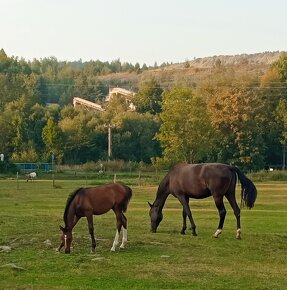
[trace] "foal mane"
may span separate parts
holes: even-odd
[[[82,189],[83,188],[79,188],[77,189],[70,194],[67,200],[65,209],[63,218],[65,223],[65,228],[67,225],[67,218],[68,212],[70,205],[75,197]]]

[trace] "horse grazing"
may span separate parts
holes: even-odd
[[[132,190],[126,185],[118,183],[112,183],[104,185],[88,188],[80,188],[71,193],[67,200],[63,218],[66,227],[59,226],[62,232],[61,243],[58,249],[59,252],[63,246],[66,253],[70,253],[70,249],[73,237],[72,236],[72,230],[82,216],[87,218],[89,231],[92,242],[92,252],[95,252],[96,245],[96,241],[94,236],[93,215],[100,215],[106,213],[111,209],[114,211],[117,223],[117,229],[114,241],[111,250],[114,251],[119,242],[120,232],[123,227],[123,239],[120,248],[123,248],[127,242],[127,220],[124,213],[127,209],[128,203],[132,196]]]
[[[164,178],[159,185],[154,203],[150,205],[151,232],[156,232],[158,226],[163,218],[162,210],[168,196],[170,194],[174,195],[179,200],[183,207],[182,218],[183,216],[183,224],[181,234],[185,234],[187,215],[191,223],[192,235],[197,236],[196,227],[189,205],[189,198],[201,199],[212,196],[219,213],[219,224],[214,236],[216,239],[222,232],[226,214],[226,210],[223,201],[224,195],[229,202],[234,212],[237,222],[237,229],[236,238],[241,240],[240,211],[235,197],[237,176],[241,184],[241,202],[243,201],[248,208],[253,208],[257,195],[257,191],[253,182],[249,179],[236,167],[218,163],[189,164],[181,163],[174,166]]]
[[[27,183],[30,179],[32,181],[37,177],[37,173],[36,172],[32,172],[27,174],[26,173],[27,181]]]

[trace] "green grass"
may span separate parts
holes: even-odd
[[[90,254],[90,239],[85,218],[80,220],[74,231],[73,249],[70,255],[54,252],[60,242],[59,224],[63,224],[62,216],[68,194],[77,187],[85,185],[85,180],[56,180],[57,189],[52,187],[52,181],[40,180],[33,182],[20,181],[18,191],[16,180],[1,180],[0,203],[0,246],[9,246],[13,249],[9,252],[0,252],[0,289],[181,289],[286,289],[287,281],[287,183],[257,183],[258,199],[253,210],[242,209],[242,241],[235,240],[236,229],[235,220],[230,206],[226,203],[227,213],[224,231],[218,240],[211,237],[218,225],[218,214],[211,198],[190,201],[198,232],[198,237],[191,237],[190,232],[184,236],[180,235],[181,223],[181,206],[175,198],[169,197],[163,212],[164,218],[156,234],[150,233],[150,225],[147,201],[154,201],[156,186],[132,186],[133,196],[127,212],[129,241],[125,249],[111,254],[110,250],[115,233],[115,219],[112,212],[94,218],[95,231],[98,239],[96,254]],[[24,269],[15,269],[8,264],[13,264]],[[45,244],[48,239],[52,245]]]

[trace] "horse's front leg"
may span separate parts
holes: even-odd
[[[120,246],[120,247],[122,250],[125,246],[127,242],[127,220],[124,214],[122,212],[122,221],[123,227],[122,225],[123,235],[122,242]]]
[[[64,242],[62,241],[60,245],[57,249],[56,251],[59,252],[60,252],[60,251],[63,247],[64,246]]]
[[[90,235],[91,236],[92,244],[92,251],[94,254],[96,247],[96,240],[94,234],[93,218],[93,216],[94,215],[91,214],[87,215],[88,226]]]
[[[185,210],[184,209],[183,207],[182,213],[183,223],[181,233],[182,234],[184,235],[187,227],[186,222],[187,215]],[[187,204],[189,204],[189,199],[190,198],[186,197]]]
[[[188,217],[190,221],[191,225],[192,234],[193,236],[197,236],[196,230],[196,226],[193,219],[191,211],[189,205],[188,201],[190,200],[185,196],[180,194],[178,195],[176,195],[179,200],[181,203],[183,207],[183,209]]]

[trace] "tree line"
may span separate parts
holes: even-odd
[[[287,54],[282,55],[280,59],[272,64],[267,71],[257,75],[246,73],[239,74],[234,71],[233,67],[218,65],[198,81],[192,84],[184,79],[163,86],[158,78],[152,77],[139,81],[135,89],[136,93],[132,100],[136,107],[136,111],[130,111],[124,98],[114,97],[107,103],[105,99],[111,86],[124,85],[113,81],[101,80],[98,76],[104,73],[114,73],[125,70],[119,60],[110,63],[110,72],[100,68],[104,63],[97,61],[78,63],[59,62],[55,57],[29,61],[7,56],[3,49],[0,52],[0,135],[0,151],[14,162],[49,162],[53,153],[58,164],[80,164],[90,161],[107,160],[107,149],[108,145],[107,126],[112,124],[112,159],[119,160],[152,163],[158,166],[167,166],[179,161],[196,163],[201,162],[220,162],[237,165],[246,170],[256,170],[276,165],[284,167],[287,133]],[[72,107],[72,96],[77,96],[100,104],[105,108],[104,112],[89,111],[82,107]]]

